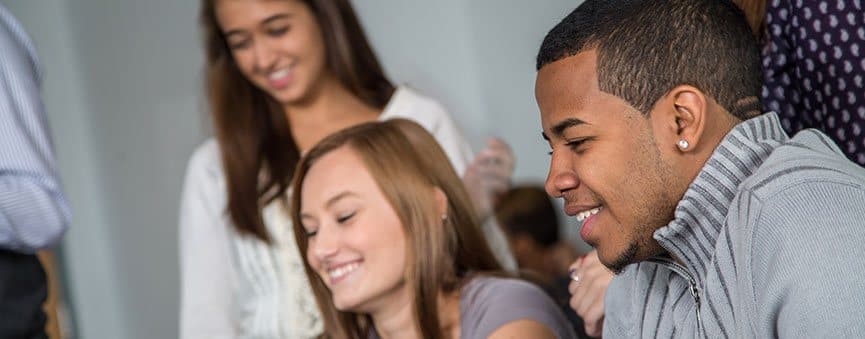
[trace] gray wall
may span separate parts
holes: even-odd
[[[540,137],[540,120],[534,100],[535,55],[543,37],[552,26],[578,5],[580,1],[549,0],[541,1],[464,0],[412,1],[365,0],[353,2],[385,68],[394,81],[407,84],[443,101],[455,116],[477,149],[481,147],[486,137],[497,136],[507,139],[519,157],[515,176],[518,181],[538,181],[545,177],[547,169],[547,145]]]
[[[22,21],[36,42],[46,72],[45,97],[64,183],[74,208],[74,222],[63,244],[69,291],[80,338],[171,338],[177,336],[178,278],[176,222],[180,188],[187,157],[208,133],[200,84],[202,59],[197,24],[197,1],[147,0],[1,0]],[[399,1],[367,0],[353,2],[390,77],[438,99],[452,111],[477,150],[488,136],[501,136],[511,143],[519,159],[515,178],[520,181],[543,181],[547,166],[547,146],[539,139],[540,124],[533,96],[534,56],[544,33],[580,1],[412,0]]]

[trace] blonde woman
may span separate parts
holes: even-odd
[[[362,124],[331,135],[310,150],[300,162],[293,185],[291,212],[296,238],[314,294],[323,315],[327,338],[573,338],[573,330],[558,308],[541,289],[524,281],[501,277],[501,269],[483,236],[466,190],[438,144],[422,127],[403,119]]]

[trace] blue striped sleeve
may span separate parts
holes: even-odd
[[[43,248],[50,247],[57,243],[67,227],[70,219],[70,207],[62,192],[57,175],[47,122],[40,97],[39,69],[33,45],[19,23],[4,6],[0,6],[0,248],[26,253],[31,253]]]

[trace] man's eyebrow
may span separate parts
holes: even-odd
[[[589,124],[582,120],[575,118],[568,118],[556,124],[550,128],[550,131],[554,137],[561,137],[565,130],[572,127],[585,124]],[[549,136],[544,132],[542,132],[542,136],[545,140],[549,141]]]

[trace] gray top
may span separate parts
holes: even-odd
[[[606,299],[605,338],[732,337],[741,338],[865,338],[865,274],[865,169],[849,162],[827,136],[815,130],[805,130],[790,139],[783,131],[776,114],[768,113],[738,124],[722,141],[677,206],[674,221],[654,233],[655,240],[684,265],[667,258],[657,258],[627,267],[610,285]]]
[[[542,289],[526,281],[516,279],[481,276],[473,279],[461,290],[460,305],[460,339],[467,339],[486,338],[496,330],[506,324],[518,320],[531,320],[539,322],[555,333],[558,338],[567,339],[576,337],[570,324],[558,307]],[[379,339],[378,335],[372,331],[369,339]]]
[[[507,323],[519,320],[534,320],[544,325],[560,338],[576,338],[571,325],[551,298],[540,288],[528,282],[522,280],[492,277],[476,277],[463,288],[460,301],[461,323],[461,339],[478,338],[486,338],[493,332]]]

